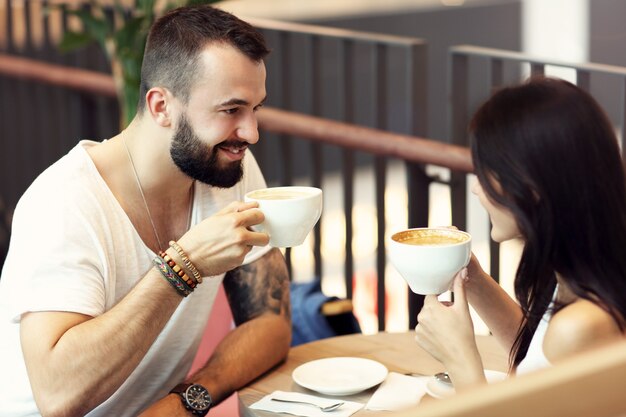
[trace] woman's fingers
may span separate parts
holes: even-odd
[[[446,225],[444,226],[436,226],[436,228],[450,229],[453,230],[459,230],[458,227],[457,227],[453,225]]]
[[[467,300],[465,290],[465,281],[462,277],[462,274],[458,274],[455,278],[453,284],[453,289],[455,304],[460,303],[467,306]]]
[[[467,267],[465,267],[459,272],[461,280],[465,283],[468,282],[469,278],[469,273]]]
[[[424,305],[429,305],[438,304],[438,300],[437,295],[425,295],[424,300]]]

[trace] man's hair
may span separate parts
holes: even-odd
[[[141,71],[140,97],[138,104],[138,114],[145,110],[145,97],[148,90],[156,86],[165,87],[184,102],[188,101],[191,88],[199,68],[199,54],[209,43],[223,43],[235,47],[254,62],[260,62],[269,52],[262,34],[255,28],[231,14],[216,8],[205,5],[176,8],[157,20],[152,27],[148,36]]]

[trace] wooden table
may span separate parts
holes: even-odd
[[[274,413],[248,409],[250,405],[276,390],[300,392],[316,395],[316,393],[301,387],[292,380],[291,373],[297,366],[312,360],[330,357],[343,356],[361,357],[375,360],[385,365],[390,372],[407,373],[415,373],[430,375],[443,370],[442,365],[426,352],[420,348],[414,340],[414,331],[403,333],[387,333],[383,332],[373,335],[365,335],[359,334],[335,337],[304,344],[291,349],[286,361],[238,392],[240,404],[240,415],[244,417],[261,417],[278,416]],[[477,336],[478,347],[486,369],[507,371],[507,354],[491,336]],[[377,388],[375,387],[358,394],[342,397],[348,400],[366,403]],[[392,414],[391,412],[370,411],[362,409],[353,416],[382,416]]]

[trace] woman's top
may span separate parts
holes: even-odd
[[[548,326],[553,314],[553,309],[558,290],[558,285],[557,285],[551,302],[540,321],[532,339],[525,357],[519,364],[516,369],[516,374],[520,375],[551,366],[551,364],[543,352],[543,343]]]

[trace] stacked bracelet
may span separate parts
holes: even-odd
[[[179,276],[161,256],[156,256],[153,260],[153,262],[156,266],[162,275],[176,290],[181,296],[185,297],[190,294],[193,290],[188,287],[182,280]]]
[[[187,255],[180,246],[177,242],[173,240],[168,243],[178,254],[180,256],[185,267],[194,277],[198,284],[202,282],[202,277],[197,269],[189,259]]]
[[[189,277],[186,273],[168,254],[163,251],[160,251],[159,255],[178,276],[187,288],[191,291],[193,291],[197,285],[197,281]]]

